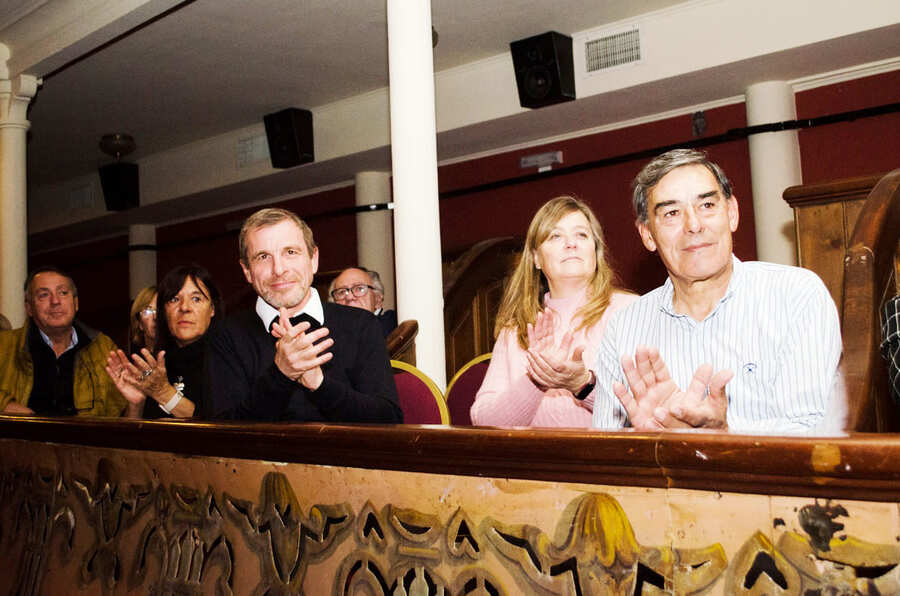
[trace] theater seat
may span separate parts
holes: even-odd
[[[428,376],[413,365],[397,360],[391,360],[392,367],[400,405],[404,415],[404,424],[449,424],[450,419],[447,408],[440,390]]]
[[[490,363],[491,352],[476,357],[461,367],[449,383],[445,399],[449,411],[450,421],[452,425],[471,425],[470,410]]]

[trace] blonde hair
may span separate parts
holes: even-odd
[[[146,344],[147,338],[144,337],[143,330],[140,324],[140,312],[150,304],[151,300],[157,292],[156,286],[148,286],[139,291],[132,304],[130,312],[129,346],[129,350],[132,354],[144,346],[152,350],[154,346]]]
[[[542,271],[536,268],[534,253],[547,238],[554,227],[564,216],[577,211],[582,213],[589,222],[596,250],[596,269],[587,287],[587,302],[574,315],[580,320],[576,329],[589,328],[599,321],[609,304],[616,277],[605,258],[606,248],[601,225],[588,205],[572,196],[561,196],[550,200],[539,209],[530,223],[521,257],[505,289],[496,321],[494,332],[496,337],[506,328],[516,331],[519,344],[523,349],[527,348],[527,324],[535,322],[538,313],[542,308],[542,298],[548,287],[547,281]]]

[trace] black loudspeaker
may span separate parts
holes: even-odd
[[[263,116],[272,166],[276,168],[288,168],[314,161],[314,153],[312,119],[312,113],[308,110],[304,110],[296,108],[289,108]]]
[[[102,190],[107,209],[111,211],[120,211],[134,208],[139,206],[139,176],[138,165],[131,163],[116,162],[99,168],[99,173]]]
[[[571,37],[553,31],[510,43],[521,107],[536,108],[576,99],[572,45]]]

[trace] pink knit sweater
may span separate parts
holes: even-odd
[[[515,333],[510,329],[504,329],[496,341],[488,370],[470,412],[473,425],[488,425],[550,427],[591,427],[594,391],[583,401],[576,400],[572,394],[554,397],[547,395],[526,376],[526,352],[520,347]],[[585,328],[575,332],[573,346],[584,345],[583,360],[589,369],[595,369],[600,342],[608,320],[612,314],[637,299],[636,295],[614,291],[608,307],[599,321],[585,333]],[[557,316],[554,338],[558,344],[566,332],[574,329],[578,321],[573,319],[575,312],[585,303],[585,295],[562,299],[551,299],[548,292],[544,298],[544,305],[554,310]]]

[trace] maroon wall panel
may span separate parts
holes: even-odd
[[[127,235],[97,241],[75,247],[52,251],[30,256],[28,265],[30,270],[43,266],[52,265],[61,268],[73,277],[79,292],[79,307],[78,318],[86,324],[102,331],[108,335],[120,346],[127,346],[128,317],[130,306],[128,268]]]
[[[804,183],[819,183],[841,178],[884,173],[900,167],[900,112],[802,130],[799,134],[803,179]],[[801,92],[796,95],[798,119],[811,118],[900,102],[900,70]]]

